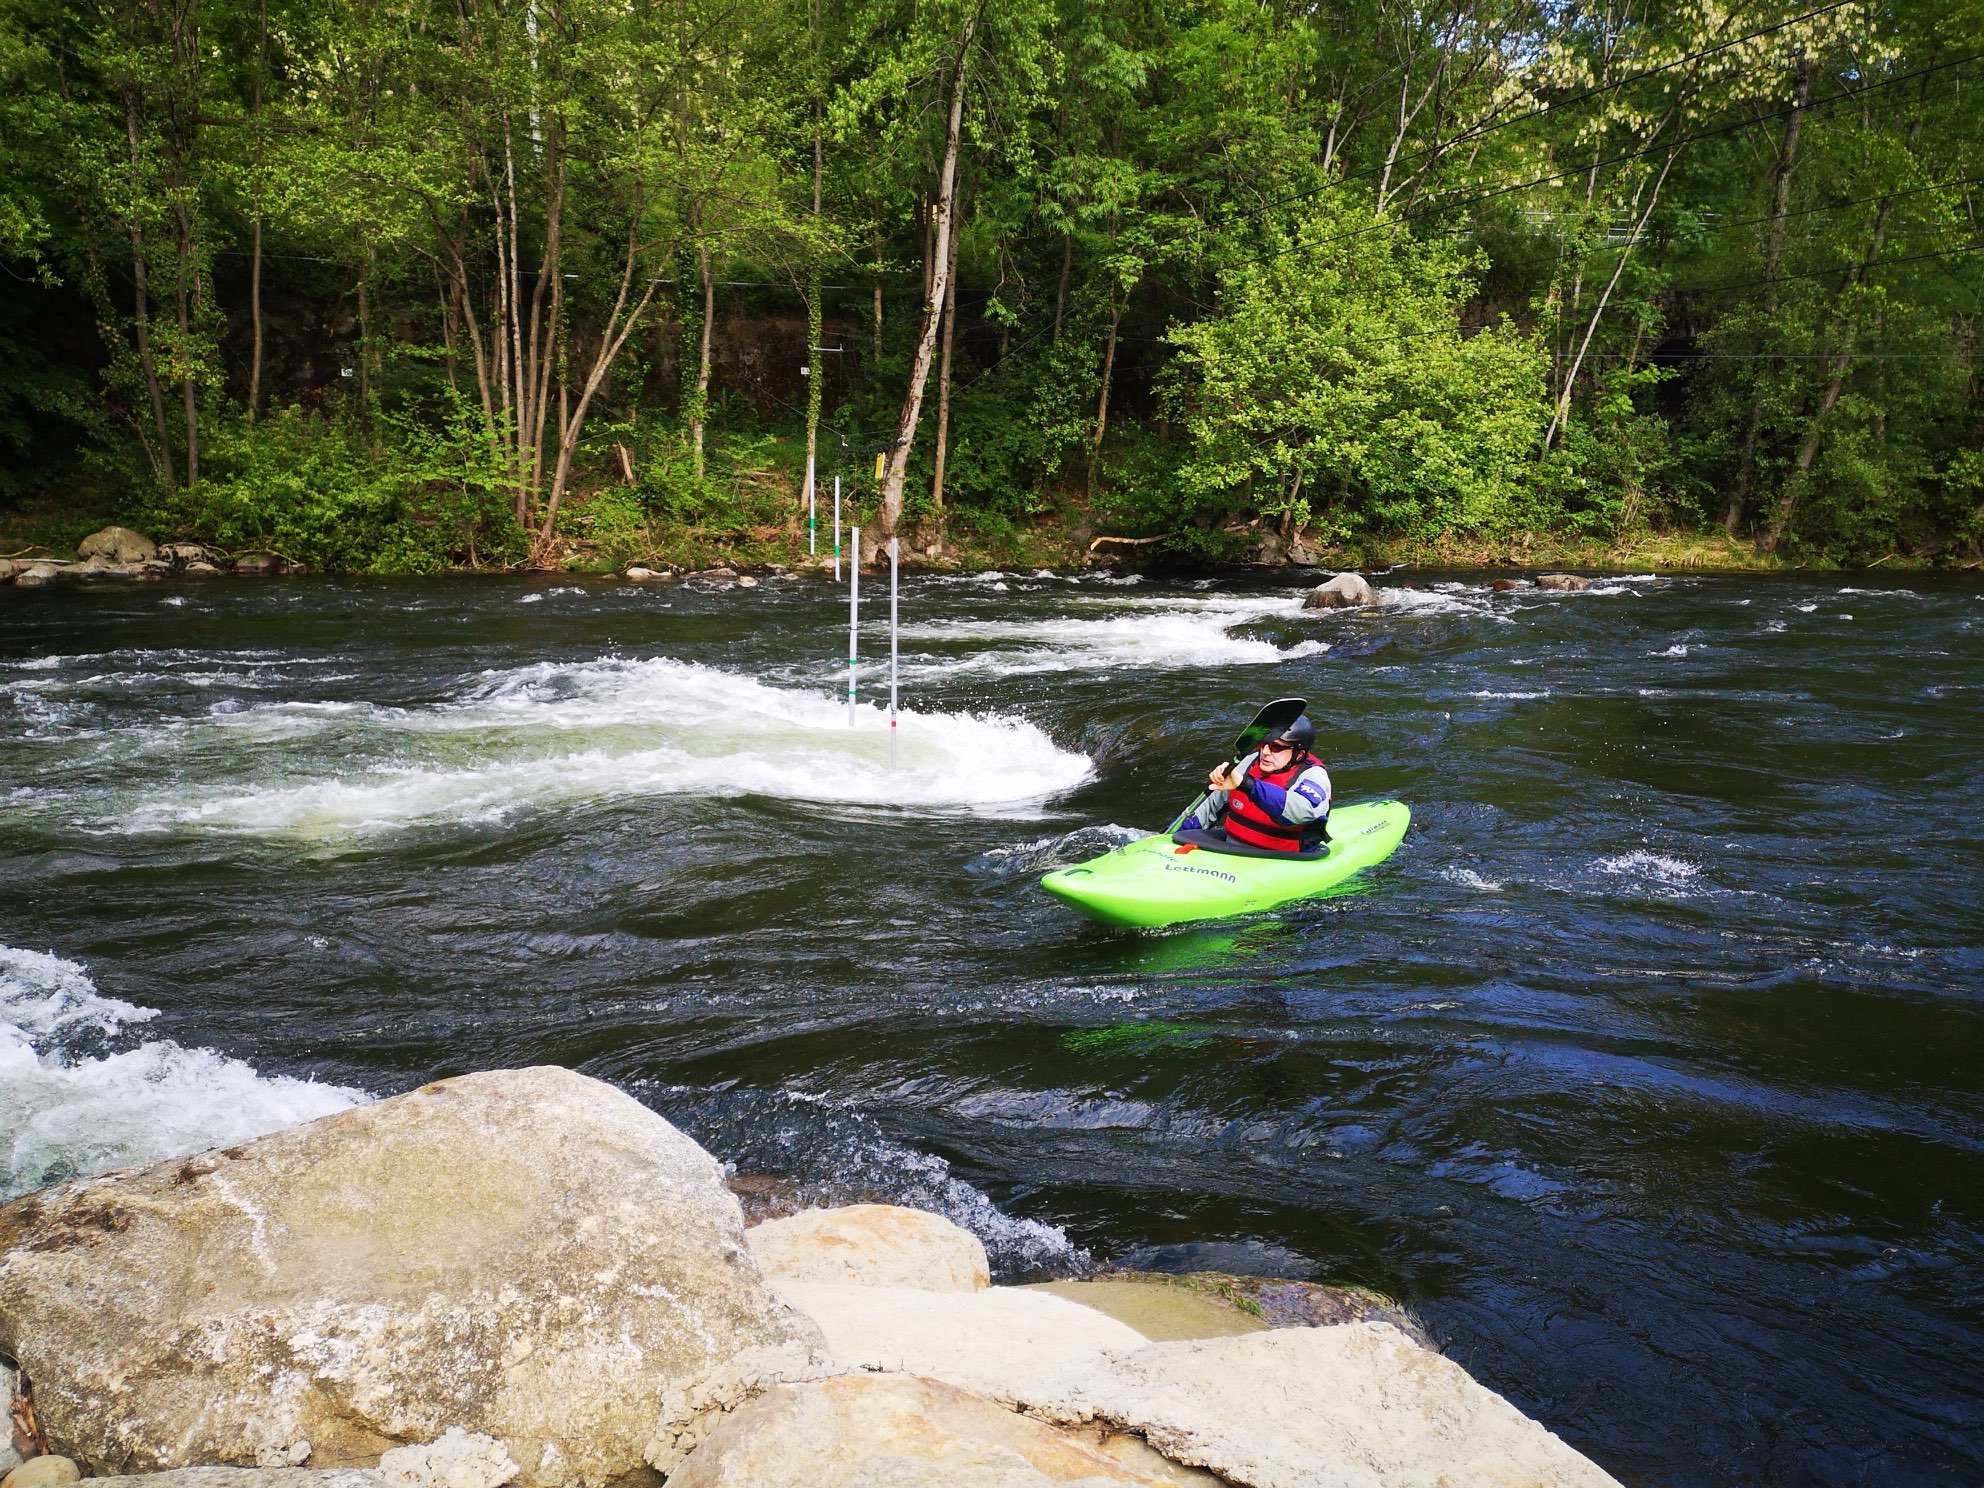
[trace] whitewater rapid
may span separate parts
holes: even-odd
[[[140,1033],[158,1011],[100,994],[83,965],[52,955],[0,945],[0,1199],[64,1180],[228,1144],[342,1110],[368,1098],[359,1090],[288,1077],[263,1075],[239,1059]]]

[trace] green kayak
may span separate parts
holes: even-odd
[[[1385,860],[1399,845],[1410,821],[1410,811],[1402,802],[1387,800],[1350,804],[1333,810],[1328,820],[1331,839],[1326,855],[1314,858],[1242,856],[1178,842],[1166,834],[1153,835],[1076,866],[1050,872],[1040,881],[1047,892],[1105,924],[1133,927],[1155,927],[1262,912],[1291,901],[1324,895],[1362,870]]]

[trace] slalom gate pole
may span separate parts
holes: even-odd
[[[837,583],[841,578],[841,477],[837,473],[834,479],[834,547],[833,576]]]
[[[890,767],[895,768],[897,761],[898,661],[898,574],[899,548],[898,539],[892,537],[890,541],[890,586],[889,735]]]
[[[848,727],[853,728],[856,722],[857,662],[859,586],[859,526],[853,526],[852,531],[852,560],[850,564],[850,599],[848,645],[848,678],[847,683]]]
[[[809,556],[815,555],[816,551],[817,515],[817,497],[814,456],[809,451],[806,476],[806,489],[808,504],[808,525]]]

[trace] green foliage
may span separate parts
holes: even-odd
[[[289,407],[251,425],[238,419],[214,424],[211,431],[211,475],[192,490],[160,489],[141,515],[159,530],[184,533],[236,551],[265,550],[318,567],[388,573],[429,573],[457,564],[514,561],[521,553],[501,495],[502,474],[466,407],[457,405],[425,418],[404,416],[380,422],[375,441],[347,419]]]
[[[1217,312],[1171,333],[1179,354],[1169,391],[1171,407],[1189,435],[1188,453],[1178,472],[1179,493],[1200,510],[1220,515],[1287,515],[1299,526],[1314,519],[1332,542],[1374,531],[1430,539],[1454,531],[1497,531],[1520,506],[1546,416],[1546,362],[1534,338],[1504,323],[1464,333],[1460,323],[1474,261],[1449,242],[1416,240],[1401,228],[1349,237],[1370,219],[1348,208],[1312,217],[1258,259],[1243,261],[1223,275]]]
[[[1543,532],[1594,544],[1651,529],[1719,529],[1811,561],[1975,555],[1984,413],[1974,259],[1984,149],[1966,57],[1979,31],[1978,0],[1822,7],[1671,0],[1605,11],[1500,0],[1449,6],[1146,0],[681,0],[672,6],[243,0],[121,7],[0,0],[0,261],[13,285],[0,327],[0,502],[114,506],[333,567],[422,569],[460,561],[560,561],[561,529],[618,562],[680,533],[770,551],[797,536],[798,420],[820,420],[824,469],[860,467],[904,417],[952,85],[967,27],[957,322],[942,512],[934,501],[935,380],[911,448],[905,517],[1021,548],[1062,519],[1226,557],[1275,527],[1347,544]],[[787,380],[801,360],[832,367],[833,398]],[[716,345],[702,382],[705,290]]]

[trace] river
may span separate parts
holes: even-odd
[[[887,602],[868,579],[858,721],[847,723],[844,598],[823,580],[770,580],[754,590],[517,578],[0,591],[0,1121],[6,1191],[231,1139],[470,1069],[553,1061],[613,1081],[750,1175],[779,1174],[824,1201],[885,1196],[945,1211],[984,1236],[1003,1280],[1116,1264],[1360,1281],[1406,1300],[1457,1360],[1629,1483],[1976,1484],[1984,1473],[1984,590],[1974,579],[1620,579],[1578,594],[1494,593],[1468,576],[1390,574],[1382,608],[1304,615],[1290,584],[1005,574],[906,581],[898,764],[876,706]],[[1247,921],[1153,935],[1102,931],[1041,895],[1035,877],[1165,821],[1261,700],[1308,696],[1341,800],[1396,794],[1416,815],[1401,851],[1354,893]]]

